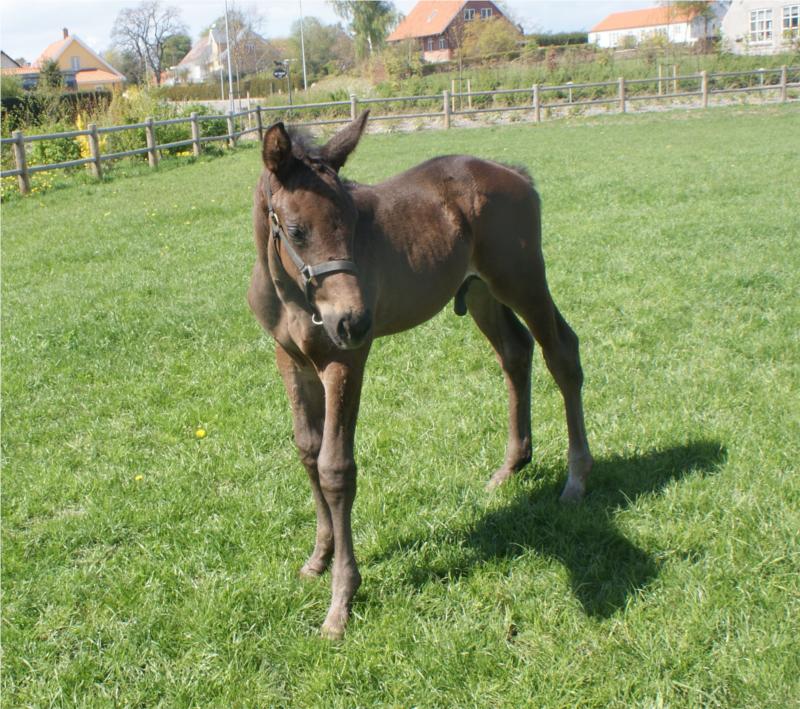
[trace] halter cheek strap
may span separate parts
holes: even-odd
[[[320,277],[337,272],[350,272],[357,275],[359,270],[353,261],[341,259],[324,262],[313,266],[306,264],[291,244],[278,216],[273,207],[271,190],[268,177],[263,181],[268,210],[271,238],[279,257],[279,243],[280,243],[299,272],[301,280],[303,293],[313,311],[312,320],[315,324],[322,324],[312,300],[312,287],[317,286]]]

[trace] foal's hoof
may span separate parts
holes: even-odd
[[[325,572],[327,567],[315,565],[309,562],[304,564],[298,573],[300,577],[309,580],[319,579]]]
[[[515,471],[502,468],[494,473],[485,486],[487,492],[493,490],[513,476],[514,472]]]
[[[577,504],[581,502],[585,493],[585,486],[575,481],[568,481],[563,490],[559,498],[561,503],[568,504]]]
[[[328,640],[339,641],[344,637],[347,620],[347,616],[339,612],[331,610],[328,615],[320,630],[322,637]]]

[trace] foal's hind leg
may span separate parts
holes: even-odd
[[[276,342],[276,360],[292,407],[294,436],[299,455],[308,475],[315,504],[317,524],[314,550],[300,571],[300,575],[309,578],[320,576],[328,567],[334,551],[334,543],[331,513],[320,486],[318,466],[318,457],[321,448],[325,413],[324,389],[316,372],[311,365],[301,368]]]
[[[562,502],[577,502],[584,496],[587,478],[594,462],[589,449],[584,422],[581,391],[583,378],[577,337],[555,306],[548,289],[542,260],[539,256],[533,263],[534,269],[530,271],[530,260],[525,268],[525,259],[521,258],[515,261],[512,269],[517,273],[509,273],[489,283],[493,294],[522,316],[542,349],[545,361],[561,392],[564,400],[569,442],[568,453],[568,479],[561,496]]]
[[[467,308],[480,329],[490,342],[504,373],[509,393],[509,433],[504,464],[492,476],[487,485],[488,489],[494,488],[525,466],[531,460],[531,432],[530,413],[531,391],[531,372],[533,341],[529,332],[519,321],[510,309],[495,299],[484,282],[476,279],[470,283],[466,296]]]
[[[590,452],[585,428],[581,392],[583,381],[583,375],[579,354],[578,338],[556,307],[545,285],[542,290],[521,313],[528,324],[536,340],[541,346],[546,364],[561,391],[564,400],[569,443],[568,448],[568,479],[560,498],[562,502],[579,502],[585,493],[586,481],[593,465],[593,459]]]

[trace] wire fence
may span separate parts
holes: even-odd
[[[278,119],[309,127],[335,125],[353,120],[362,108],[371,108],[371,121],[405,121],[430,118],[446,130],[460,119],[488,113],[515,113],[534,123],[575,111],[588,110],[626,112],[637,104],[667,102],[671,105],[706,107],[726,101],[725,96],[735,94],[757,94],[767,100],[785,102],[800,99],[800,66],[783,66],[777,69],[716,73],[703,72],[688,75],[626,80],[623,76],[616,80],[581,84],[535,85],[528,88],[457,92],[445,90],[440,94],[383,98],[359,98],[354,94],[346,101],[276,106],[257,106],[221,115],[200,115],[194,112],[188,117],[159,120],[148,118],[143,123],[106,127],[90,124],[86,129],[52,134],[28,135],[19,130],[1,141],[4,153],[9,147],[13,150],[15,168],[1,171],[0,177],[17,177],[20,193],[27,194],[31,191],[30,176],[38,172],[86,166],[97,179],[102,178],[104,162],[146,155],[150,168],[156,168],[163,152],[183,148],[198,157],[205,143],[222,140],[232,149],[241,138],[252,137],[262,140],[266,126]],[[82,137],[88,145],[87,155],[78,159],[46,164],[28,165],[28,149],[34,142],[77,139]],[[143,146],[115,152],[102,152],[101,136],[122,131],[144,131]],[[190,127],[191,138],[158,143],[158,128],[186,124]],[[203,136],[202,123],[225,121],[226,132]]]

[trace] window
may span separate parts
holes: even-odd
[[[80,57],[76,56],[72,56],[71,59],[71,67],[73,71],[79,71],[80,69]]]
[[[750,41],[755,42],[762,42],[771,41],[772,37],[772,9],[758,9],[750,12]]]
[[[795,5],[791,6],[784,6],[783,11],[783,30],[784,36],[797,36],[800,32],[800,5]]]
[[[438,43],[439,49],[446,49],[447,45],[446,40],[444,36],[441,36]]]
[[[492,8],[482,8],[480,12],[481,12],[481,19],[488,19],[492,17]]]
[[[464,12],[464,20],[466,21],[470,21],[474,19],[475,14],[475,10],[472,8],[467,8]]]
[[[433,38],[428,38],[427,43],[427,50],[429,51],[433,51],[434,47],[434,42]]]

